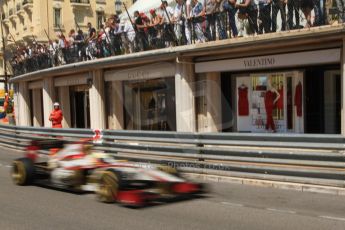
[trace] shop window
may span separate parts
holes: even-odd
[[[303,110],[303,80],[300,76],[300,72],[296,71],[295,72],[261,73],[247,75],[236,78],[237,118],[237,130],[245,132],[277,132],[281,133],[288,132],[303,132],[303,121],[304,117]]]
[[[175,89],[174,80],[173,78],[165,79],[148,80],[137,82],[127,82],[124,84],[125,110],[125,129],[144,130],[162,130],[160,131],[176,130],[176,122]]]

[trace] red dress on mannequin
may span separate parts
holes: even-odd
[[[248,88],[246,87],[239,87],[238,90],[238,98],[239,96],[238,103],[238,112],[239,116],[248,116],[249,114],[249,110],[248,93]]]
[[[297,115],[298,117],[302,117],[302,85],[300,81],[297,86],[296,85],[294,100],[294,104],[296,107]]]
[[[269,90],[270,91],[266,91],[264,102],[265,101],[266,116],[267,118],[266,125],[266,127],[267,131],[270,127],[274,132],[275,130],[275,126],[274,122],[273,117],[274,101],[276,97],[275,93]]]

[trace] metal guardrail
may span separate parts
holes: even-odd
[[[95,143],[95,149],[113,154],[117,159],[128,159],[133,161],[166,164],[178,168],[184,172],[269,180],[314,184],[341,187],[345,187],[345,138],[339,135],[278,134],[219,133],[190,133],[147,131],[124,131],[102,130],[102,143]],[[72,142],[81,138],[92,138],[96,133],[90,129],[59,129],[0,125],[0,146],[22,150],[28,145],[29,141],[35,139],[39,140],[59,137]]]

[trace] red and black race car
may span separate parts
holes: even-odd
[[[17,185],[39,184],[76,191],[91,191],[96,193],[97,197],[100,201],[109,203],[116,202],[130,206],[144,206],[152,202],[181,197],[196,194],[204,193],[203,185],[198,183],[194,183],[187,180],[180,176],[176,169],[169,166],[130,162],[116,160],[111,156],[101,152],[97,152],[93,150],[93,146],[91,142],[82,141],[71,144],[67,144],[63,141],[58,140],[50,141],[35,141],[27,149],[25,157],[14,160],[12,171],[12,178]],[[49,149],[49,156],[43,157],[37,152],[43,149]]]

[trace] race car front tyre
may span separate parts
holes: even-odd
[[[21,158],[14,160],[14,161],[12,165],[12,170],[11,175],[12,173],[12,178],[15,184],[23,186],[24,185],[28,185],[32,183],[34,179],[35,170],[33,161],[31,159],[27,158]]]
[[[108,170],[103,172],[100,178],[99,183],[99,187],[96,193],[98,200],[105,203],[113,203],[116,201],[116,197],[118,193],[119,189],[120,181],[121,179],[119,174],[120,173],[113,170]]]

